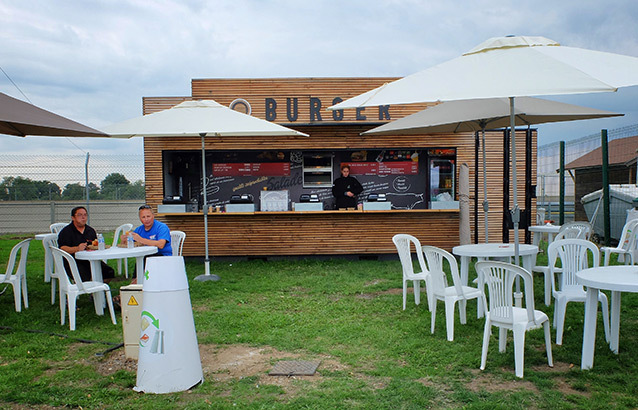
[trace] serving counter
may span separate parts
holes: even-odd
[[[336,211],[307,211],[233,213],[213,212],[208,214],[209,254],[213,256],[339,255],[344,254],[388,254],[397,252],[391,240],[396,233],[407,233],[415,236],[424,244],[432,244],[450,250],[459,243],[459,210],[423,210]],[[171,229],[185,231],[187,235],[183,251],[183,256],[204,256],[204,237],[203,212],[193,213],[158,213],[157,218],[168,224]]]

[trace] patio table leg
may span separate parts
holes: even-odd
[[[585,313],[583,339],[582,355],[581,360],[581,369],[586,370],[591,369],[593,366],[595,342],[598,302],[598,294],[599,290],[588,286],[587,290],[585,304]]]
[[[621,295],[621,291],[611,291],[610,326],[610,348],[614,354],[618,354],[619,344],[619,331],[620,317]]]

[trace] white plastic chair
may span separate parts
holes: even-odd
[[[546,209],[544,208],[537,208],[536,217],[536,225],[543,225],[545,222]]]
[[[68,223],[63,222],[61,223],[54,223],[50,225],[50,229],[51,233],[59,234],[59,233],[64,227],[68,225]]]
[[[575,227],[579,228],[581,230],[581,234],[580,238],[588,240],[591,238],[592,231],[592,227],[591,223],[584,221],[571,221],[561,225],[559,232],[566,229],[570,228]]]
[[[50,272],[51,292],[51,304],[55,304],[56,284],[56,279],[59,284],[59,274],[54,261],[52,260],[53,265]],[[57,235],[52,234],[46,236],[43,240],[43,247],[45,248],[45,252],[51,253],[51,258],[53,259],[52,249],[58,247],[57,239]]]
[[[49,246],[49,242],[45,239],[50,238],[57,242],[58,235],[53,233],[43,234],[42,244],[44,251],[44,281],[48,283],[51,281],[51,277],[54,265],[53,258]]]
[[[94,304],[97,315],[102,315],[104,310],[102,298],[98,297],[99,293],[103,292],[110,312],[112,323],[117,324],[113,307],[110,288],[107,284],[101,282],[89,281],[82,282],[75,259],[68,253],[58,248],[52,248],[60,285],[60,302],[61,324],[64,325],[66,316],[66,307],[68,304],[69,322],[70,331],[74,331],[76,327],[76,301],[78,296],[84,294],[94,294]],[[65,269],[64,260],[68,263],[74,283],[71,283]]]
[[[429,273],[427,269],[422,251],[422,247],[418,239],[413,236],[406,234],[397,234],[392,239],[396,247],[402,265],[403,277],[403,311],[406,307],[408,281],[412,281],[414,290],[415,304],[420,305],[420,281],[424,281],[426,286],[426,295],[428,299],[428,308],[431,310],[430,302],[432,299],[430,295],[430,289],[428,285],[429,277]],[[418,262],[420,271],[415,274],[414,269],[411,247],[414,247]]]
[[[182,254],[183,246],[186,235],[186,233],[178,230],[173,230],[175,231],[170,231],[171,240],[171,244],[173,256],[181,256]]]
[[[599,252],[597,246],[592,242],[581,239],[563,239],[552,243],[548,248],[548,257],[553,295],[555,299],[554,324],[556,331],[556,344],[561,346],[566,310],[567,302],[585,302],[586,293],[582,285],[577,283],[575,274],[581,270],[599,266]],[[599,300],[601,304],[606,341],[609,341],[609,314],[607,297],[603,292],[599,292]],[[556,289],[555,268],[557,258],[561,259],[561,270],[560,287]],[[588,253],[591,253],[593,262],[590,267],[588,260]]]
[[[132,230],[133,225],[129,223],[123,224],[116,228],[113,240],[112,247],[116,247],[118,245],[121,235],[128,231]],[[117,271],[118,275],[121,275],[122,267],[122,262],[124,262],[125,277],[128,278],[128,261],[127,257],[122,259],[117,259]]]
[[[14,299],[16,312],[21,312],[22,309],[21,296],[24,303],[25,308],[28,308],[28,297],[27,288],[26,267],[28,250],[31,239],[25,239],[14,246],[11,251],[5,274],[0,277],[0,283],[4,283],[11,284],[14,294]],[[19,262],[16,264],[17,256],[19,252],[20,254]]]
[[[552,295],[551,278],[549,268],[549,266],[537,265],[532,268],[532,272],[543,273],[544,277],[544,301],[546,306],[550,306],[551,302]],[[558,240],[570,238],[583,238],[584,234],[582,230],[575,226],[571,226],[573,227],[568,227],[559,231],[554,240]],[[555,274],[559,274],[561,269],[555,267]]]
[[[466,301],[483,296],[481,290],[468,286],[462,284],[459,274],[457,262],[454,256],[445,250],[432,246],[423,246],[422,249],[426,259],[430,276],[428,285],[429,290],[431,317],[431,333],[434,333],[437,301],[439,300],[444,301],[445,305],[447,338],[448,341],[453,341],[454,335],[454,308],[457,301],[459,302],[460,324],[466,324]],[[447,261],[450,269],[453,282],[453,286],[448,286],[447,276],[444,270],[444,261]]]
[[[636,246],[636,227],[638,224],[638,219],[634,219],[627,222],[624,226],[619,241],[618,246],[614,247],[601,247],[600,250],[604,255],[604,266],[608,266],[609,264],[611,252],[619,254],[619,261],[621,255],[624,256],[624,263],[627,264],[629,260],[633,266],[635,262],[633,249],[634,250]]]
[[[522,378],[524,373],[524,356],[525,334],[528,330],[537,329],[542,326],[544,330],[548,365],[553,368],[549,319],[545,313],[534,308],[533,278],[530,272],[521,267],[508,263],[496,261],[480,261],[474,265],[483,283],[487,286],[487,292],[483,300],[489,300],[489,305],[485,301],[486,320],[484,330],[481,362],[480,369],[485,369],[490,336],[492,326],[499,327],[499,352],[505,352],[508,329],[513,331],[515,359],[515,372],[517,377]],[[513,285],[517,276],[523,279],[524,289],[525,307],[515,307],[513,300]]]

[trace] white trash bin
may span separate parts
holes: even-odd
[[[183,257],[177,256],[147,257],[146,266],[147,279],[143,283],[143,295],[139,355],[135,391],[150,393],[169,393],[187,390],[204,380],[196,335]]]

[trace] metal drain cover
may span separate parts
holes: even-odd
[[[277,376],[314,375],[315,372],[321,361],[281,361],[277,363],[269,373],[268,375]]]

